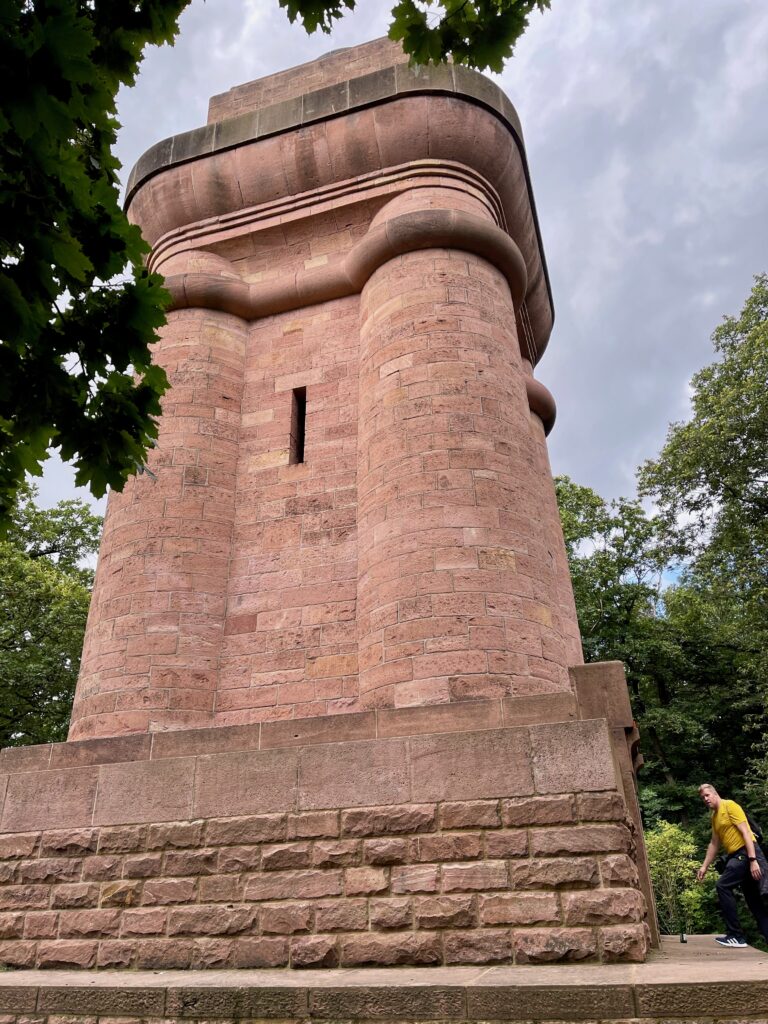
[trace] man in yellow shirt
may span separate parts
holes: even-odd
[[[754,917],[763,936],[768,940],[768,916],[760,895],[759,884],[762,874],[756,853],[755,838],[742,808],[734,801],[723,799],[712,785],[707,783],[698,787],[702,799],[711,812],[712,836],[703,862],[696,876],[701,882],[722,845],[726,856],[726,866],[716,885],[719,906],[726,925],[726,935],[716,937],[715,941],[720,945],[737,948],[746,948],[747,944],[738,915],[735,894],[735,888],[741,888],[748,907]]]

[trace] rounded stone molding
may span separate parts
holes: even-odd
[[[317,103],[312,92],[283,104],[264,108],[160,143],[145,155],[134,170],[128,190],[127,212],[153,247],[175,232],[197,225],[229,221],[236,213],[295,198],[321,197],[324,190],[355,186],[372,176],[389,176],[395,168],[431,161],[462,168],[481,180],[499,196],[502,228],[513,238],[525,260],[527,271],[526,310],[531,323],[536,362],[545,350],[555,317],[520,127],[511,104],[492,82],[458,68],[413,71],[406,66],[382,70],[373,93],[358,89],[358,78],[345,82],[332,111]]]
[[[475,215],[450,209],[429,209],[403,214],[384,220],[367,233],[340,262],[255,285],[218,273],[196,272],[170,275],[165,281],[172,298],[169,309],[204,308],[230,313],[247,321],[358,293],[377,269],[398,255],[431,248],[443,248],[467,252],[485,259],[503,273],[509,285],[515,307],[519,307],[525,295],[527,276],[525,262],[515,242],[495,224]]]
[[[526,391],[530,410],[541,419],[546,435],[550,433],[554,425],[556,417],[556,406],[554,398],[549,390],[541,383],[532,377],[526,377]]]

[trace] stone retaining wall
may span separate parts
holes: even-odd
[[[0,838],[0,961],[15,967],[191,968],[482,963],[641,960],[646,951],[645,907],[632,858],[633,842],[623,801],[616,792],[512,799],[431,803],[220,818],[210,820],[22,833]]]

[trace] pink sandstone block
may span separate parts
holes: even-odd
[[[111,737],[104,739],[87,740],[75,743],[65,743],[53,744],[51,748],[50,768],[70,768],[112,762],[144,760],[149,757],[153,738],[148,735],[133,735],[135,736]]]
[[[496,729],[502,725],[500,707],[495,701],[477,701],[432,706],[391,709],[380,709],[377,713],[379,737],[390,737],[431,733],[475,731],[482,729]]]
[[[253,751],[199,757],[197,764],[194,798],[194,817],[209,817],[231,815],[254,814],[293,809],[296,805],[298,754],[291,750],[274,750],[261,752]]]
[[[74,827],[91,824],[95,803],[97,784],[97,768],[78,768],[69,770],[31,772],[10,776],[0,827],[4,832],[24,832],[43,827]]]
[[[260,724],[253,725],[174,731],[154,733],[151,738],[152,744],[151,753],[152,759],[157,759],[226,752],[241,750],[258,749],[260,745]]]
[[[124,765],[102,765],[99,770],[99,787],[94,810],[94,823],[106,825],[184,819],[192,816],[192,780],[194,772],[194,761],[188,758],[155,762],[151,761]]]
[[[410,796],[407,747],[404,741],[386,740],[303,748],[299,759],[299,807],[306,810],[328,807],[351,807],[381,804],[397,804],[407,802]]]
[[[334,743],[353,740],[375,739],[376,735],[376,717],[372,711],[351,714],[273,722],[265,722],[262,726],[262,748],[305,745],[311,743]]]
[[[531,739],[534,761],[534,778],[537,793],[560,793],[583,790],[599,790],[612,789],[616,784],[616,775],[607,727],[603,719],[584,722],[569,722],[531,727]]]
[[[417,801],[446,800],[471,800],[498,796],[523,795],[533,792],[529,733],[525,728],[453,735],[418,737],[411,740],[412,760],[412,798]]]

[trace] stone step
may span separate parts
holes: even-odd
[[[599,1021],[603,1024],[647,1024],[672,1018],[679,1024],[765,1024],[768,1019],[768,955],[753,949],[733,950],[716,947],[712,936],[692,936],[684,946],[674,937],[665,937],[660,950],[645,964],[513,967],[461,967],[324,970],[308,972],[262,970],[122,972],[22,971],[0,973],[0,1023],[5,1024],[61,1024],[63,1015],[68,1024],[104,1024],[119,1017],[121,1024],[178,1024],[183,1021],[235,1022],[266,1021],[447,1021],[565,1022]]]

